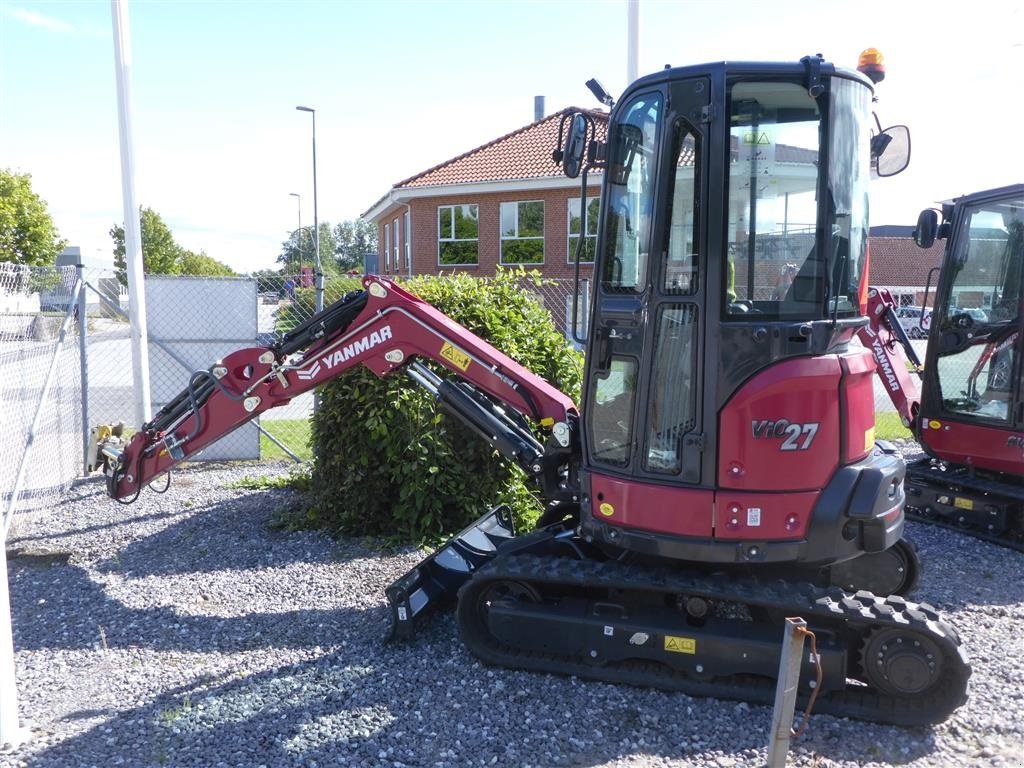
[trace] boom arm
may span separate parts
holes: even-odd
[[[901,418],[902,423],[913,430],[919,412],[921,393],[919,384],[907,369],[906,360],[910,360],[913,365],[920,369],[920,361],[896,315],[896,302],[889,291],[872,287],[868,292],[868,325],[861,328],[858,332],[859,337],[864,345],[871,350],[876,364],[876,371]]]
[[[178,464],[266,410],[281,405],[361,364],[382,377],[402,368],[472,429],[490,441],[502,454],[518,463],[537,481],[549,507],[578,502],[575,472],[579,451],[578,410],[569,397],[427,303],[383,277],[367,276],[363,281],[365,290],[351,293],[296,328],[275,345],[242,349],[192,376],[187,387],[124,445],[117,437],[100,440],[97,445],[107,474],[107,491],[113,498],[134,500],[143,487]],[[447,367],[456,377],[444,379],[415,358],[429,358]],[[534,438],[525,418],[547,430],[546,445]]]

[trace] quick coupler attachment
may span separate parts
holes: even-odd
[[[417,622],[431,610],[453,604],[459,589],[475,571],[495,556],[500,545],[515,537],[511,510],[503,505],[492,509],[385,589],[392,615],[392,628],[388,640],[409,638],[414,634]]]

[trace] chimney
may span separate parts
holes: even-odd
[[[545,115],[545,98],[542,94],[534,97],[534,122],[539,121],[543,119]]]

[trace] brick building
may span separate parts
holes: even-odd
[[[498,265],[536,269],[551,278],[572,278],[574,270],[572,257],[581,228],[580,205],[581,179],[568,179],[552,159],[562,116],[579,110],[569,107],[395,184],[390,191],[362,215],[378,226],[378,273],[393,275],[432,274],[462,271],[481,276],[493,275]],[[587,231],[584,236],[585,256],[581,261],[580,278],[590,278],[596,235],[601,172],[592,172],[588,179]],[[591,110],[603,141],[607,123],[607,113]]]

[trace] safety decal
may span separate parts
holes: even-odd
[[[761,508],[751,508],[747,509],[747,525],[751,527],[756,527],[761,525]]]
[[[696,639],[694,638],[666,635],[664,641],[664,649],[670,652],[690,654],[695,654],[696,650]]]
[[[452,363],[455,367],[464,372],[467,370],[471,362],[471,357],[448,342],[445,342],[440,351],[440,356]]]
[[[954,507],[968,510],[972,510],[974,508],[974,504],[972,500],[968,498],[960,498],[958,497],[953,499],[953,505]]]

